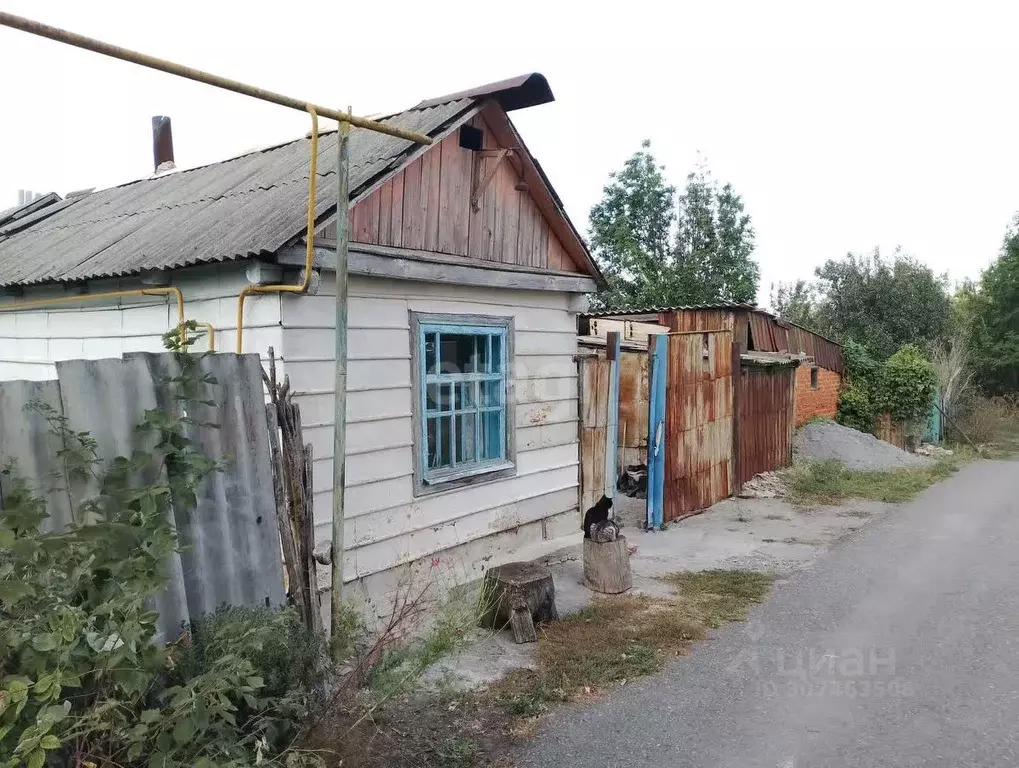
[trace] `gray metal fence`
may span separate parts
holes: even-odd
[[[199,422],[216,422],[220,427],[196,427],[193,437],[208,457],[228,457],[226,470],[204,480],[196,509],[175,511],[175,522],[185,548],[170,564],[170,586],[158,600],[160,641],[175,638],[183,622],[209,612],[224,603],[236,605],[280,605],[285,599],[260,366],[257,355],[214,354],[200,359],[200,370],[219,380],[207,393],[217,406],[197,406],[199,413],[188,413]],[[99,443],[99,455],[108,460],[144,447],[145,436],[135,431],[146,410],[171,406],[170,378],[180,373],[175,355],[138,353],[117,359],[57,362],[57,381],[0,383],[0,460],[14,459],[19,473],[38,489],[53,489],[53,471],[59,468],[60,440],[50,433],[43,415],[27,406],[33,401],[42,401],[67,418],[70,429],[89,432]],[[49,522],[53,527],[68,523],[82,492],[63,483],[47,494]]]

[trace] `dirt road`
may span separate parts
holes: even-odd
[[[550,717],[514,760],[519,767],[598,767],[793,768],[889,766],[999,766],[1019,763],[1019,515],[1019,462],[985,461],[974,464],[842,541],[810,568],[777,585],[773,597],[753,612],[747,624],[729,625],[657,677],[626,686],[594,704],[562,710]]]

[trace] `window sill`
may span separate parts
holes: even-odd
[[[448,484],[467,479],[494,473],[503,472],[514,468],[515,464],[510,461],[499,461],[432,477],[424,482],[424,488],[429,489],[441,489]]]

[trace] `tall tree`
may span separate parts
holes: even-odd
[[[688,175],[686,188],[678,201],[675,258],[684,288],[684,303],[692,304],[719,301],[755,302],[759,277],[759,268],[752,258],[755,236],[749,215],[745,213],[743,201],[730,184],[720,187],[702,163],[694,172]]]
[[[662,166],[658,165],[650,150],[650,142],[644,141],[641,149],[628,160],[620,171],[611,174],[602,199],[590,213],[590,243],[609,285],[597,296],[597,303],[606,308],[677,305],[718,301],[755,301],[759,268],[751,259],[755,236],[741,199],[729,184],[719,188],[703,166],[688,177],[687,185],[677,204],[675,188],[667,183]]]
[[[811,329],[816,325],[816,307],[817,297],[815,287],[806,280],[801,279],[794,282],[781,282],[771,285],[770,294],[770,307],[780,317],[784,319]]]
[[[593,254],[605,275],[608,286],[597,295],[597,303],[607,308],[677,304],[680,296],[678,282],[671,252],[671,240],[675,219],[674,201],[675,188],[666,183],[663,166],[659,166],[650,151],[650,141],[644,140],[641,149],[628,160],[620,171],[612,173],[601,200],[590,212],[590,240]]]
[[[980,384],[991,394],[1001,394],[1019,391],[1019,215],[1007,230],[999,257],[982,274],[977,293],[969,292],[960,296],[966,303],[962,308],[963,312],[968,312],[972,320],[971,337],[972,357]]]
[[[864,345],[879,360],[885,360],[906,344],[915,343],[927,348],[946,337],[951,327],[951,300],[947,291],[947,277],[936,276],[929,267],[897,251],[891,259],[884,258],[876,248],[871,256],[860,256],[851,253],[841,260],[830,260],[816,270],[820,295],[816,315],[816,330],[842,340],[852,339]]]

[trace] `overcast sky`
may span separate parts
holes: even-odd
[[[608,177],[647,138],[677,187],[702,153],[717,179],[734,183],[753,219],[762,274],[760,299],[766,302],[769,282],[807,277],[826,259],[879,246],[889,252],[897,245],[954,279],[977,275],[996,253],[1008,222],[1019,208],[1019,134],[1017,130],[1015,33],[1019,26],[1019,4],[1007,2],[719,2],[558,3],[550,0],[511,3],[389,1],[274,3],[174,0],[160,3],[0,0],[4,10],[319,103],[353,107],[359,115],[398,110],[430,97],[530,71],[546,74],[557,101],[512,114],[530,148],[541,161],[578,227],[587,232],[587,215]],[[60,192],[125,182],[151,172],[151,115],[172,116],[177,165],[189,168],[307,132],[307,116],[0,27],[0,209],[15,204],[18,188]]]

